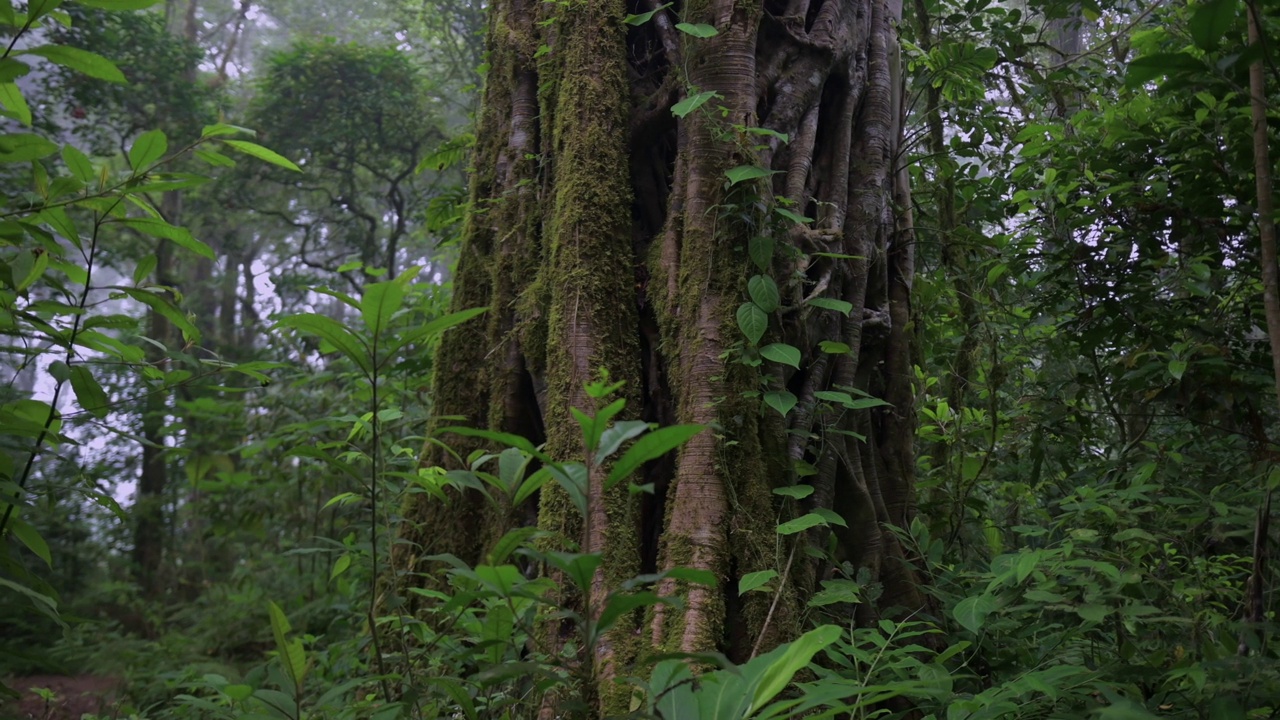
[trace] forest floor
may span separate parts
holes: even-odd
[[[111,718],[115,692],[120,684],[120,679],[87,675],[74,676],[31,676],[7,681],[7,685],[22,694],[18,703],[0,706],[0,717],[4,720],[79,720],[83,714],[95,714]],[[48,702],[31,688],[40,688],[52,691],[54,698]]]

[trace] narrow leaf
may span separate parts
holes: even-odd
[[[604,486],[610,487],[627,478],[645,463],[655,459],[680,446],[705,429],[705,425],[687,424],[660,428],[641,437],[628,449],[612,468]]]
[[[277,166],[297,172],[301,172],[300,168],[293,162],[275,152],[255,143],[239,140],[221,140],[224,144],[253,157]]]
[[[142,134],[135,140],[128,153],[130,164],[135,173],[144,170],[163,157],[168,148],[167,138],[161,130],[152,130]]]
[[[107,415],[109,402],[105,392],[86,366],[77,364],[70,368],[70,381],[79,403],[84,410],[101,419]]]

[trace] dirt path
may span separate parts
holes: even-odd
[[[5,681],[7,685],[21,693],[22,697],[16,704],[11,703],[0,706],[0,720],[79,720],[84,713],[96,714],[106,718],[114,717],[114,694],[120,683],[118,679],[85,675],[72,677],[68,676],[32,676]],[[55,698],[49,703],[30,688],[43,688],[53,692]]]

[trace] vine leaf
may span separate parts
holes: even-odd
[[[797,403],[797,399],[795,395],[788,391],[772,391],[764,394],[763,401],[782,415],[786,416]]]
[[[639,26],[648,22],[660,11],[672,5],[672,3],[668,2],[648,12],[640,14],[633,14],[627,15],[624,19],[624,23],[634,26]]]
[[[762,310],[769,313],[778,309],[780,302],[780,292],[774,280],[766,275],[755,275],[748,280],[748,292],[751,299]]]
[[[738,591],[739,595],[758,589],[769,590],[765,586],[769,581],[775,578],[778,574],[776,570],[769,569],[745,574],[740,578]]]
[[[679,118],[683,118],[713,98],[719,97],[719,94],[714,91],[703,91],[690,96],[676,104],[672,108],[672,114]]]
[[[801,358],[801,354],[799,350],[793,346],[783,343],[774,343],[760,349],[760,354],[764,357],[772,361],[791,366],[799,369],[799,365]]]
[[[743,304],[737,309],[736,318],[740,329],[752,345],[757,344],[764,334],[768,325],[768,316],[766,312],[753,302],[748,302]]]
[[[708,38],[713,37],[719,34],[717,29],[713,25],[699,23],[699,24],[684,23],[682,22],[675,25],[677,30],[698,38]]]

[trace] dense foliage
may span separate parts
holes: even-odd
[[[634,717],[1271,718],[1280,706],[1270,519],[1277,464],[1273,318],[1265,300],[1276,271],[1265,156],[1280,127],[1274,47],[1280,24],[1275,2],[1097,3],[920,0],[902,9],[905,140],[896,163],[910,179],[915,261],[910,322],[916,509],[907,526],[884,526],[918,576],[924,610],[878,612],[885,584],[832,548],[854,519],[812,504],[807,460],[799,456],[800,483],[774,489],[765,545],[779,547],[779,568],[742,573],[731,586],[705,569],[647,567],[610,588],[598,586],[602,556],[535,525],[539,496],[560,498],[579,526],[594,515],[593,481],[618,493],[653,494],[640,472],[714,427],[648,423],[628,414],[628,390],[599,375],[582,390],[569,459],[519,435],[459,426],[433,412],[436,346],[484,324],[503,307],[449,312],[458,239],[467,225],[507,219],[497,202],[469,205],[462,175],[472,145],[504,152],[520,139],[479,135],[467,119],[481,65],[483,3],[175,2],[37,0],[0,3],[7,48],[0,58],[0,340],[0,677],[14,696],[3,717],[199,718],[592,717],[620,623],[684,608],[671,587],[701,587],[734,603],[800,607],[791,643],[736,642],[734,662],[720,652],[650,654],[606,672]],[[759,268],[741,302],[732,361],[771,371],[800,366],[800,350],[783,341],[755,347],[791,300],[822,294],[814,269],[858,257],[816,252],[772,278],[772,256],[801,257],[781,240],[821,205],[779,203],[767,186],[771,171],[745,163],[726,173],[723,217],[760,228],[747,251]],[[409,540],[439,529],[408,526],[407,509],[424,501],[469,523],[464,496],[509,524],[473,563],[447,553],[407,563]],[[715,36],[714,26],[678,22],[690,4],[631,3],[619,25],[690,43]],[[864,428],[889,402],[855,388],[825,394],[823,412]],[[790,413],[798,398],[766,372],[758,396],[762,423]],[[795,140],[738,124],[716,139],[746,153]],[[110,679],[99,706],[81,708],[58,683],[90,673]],[[689,91],[671,114],[712,113],[714,94],[661,86],[658,99]],[[794,598],[788,576],[795,556],[817,558],[810,597]],[[768,32],[788,33],[785,4],[765,2]],[[541,170],[552,156],[542,147],[511,160]],[[549,45],[524,47],[530,62],[548,63]],[[561,28],[550,3],[539,27]],[[510,193],[545,191],[522,179]],[[838,300],[815,307],[848,314]]]

